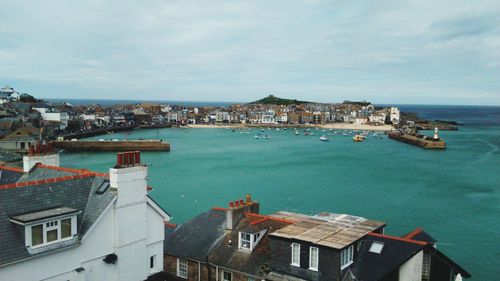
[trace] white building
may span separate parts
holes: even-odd
[[[279,123],[284,124],[288,122],[288,117],[287,113],[283,112],[279,113],[276,117],[276,122]]]
[[[262,113],[261,118],[261,122],[259,123],[266,124],[274,124],[275,122],[275,112],[271,110],[263,112]]]
[[[109,174],[94,173],[87,170],[77,170],[57,167],[59,163],[58,154],[37,154],[24,156],[24,169],[1,167],[2,174],[10,173],[9,182],[2,181],[0,188],[0,200],[2,204],[0,215],[0,280],[5,281],[41,280],[54,281],[97,281],[146,280],[150,276],[160,272],[163,268],[164,223],[170,219],[169,215],[147,195],[147,166],[139,163],[140,153],[130,152],[119,154],[117,165],[109,170]]]
[[[39,111],[43,120],[54,121],[56,121],[60,123],[60,129],[63,130],[68,126],[68,121],[69,117],[67,113],[65,112],[57,112],[53,111],[48,108],[33,108],[34,110]]]
[[[400,111],[398,107],[391,107],[390,112],[390,119],[393,124],[399,124],[400,120]]]
[[[386,117],[386,113],[382,112],[378,112],[371,114],[369,117],[369,121],[373,123],[384,124],[385,124]]]

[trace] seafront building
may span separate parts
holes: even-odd
[[[168,222],[170,217],[147,193],[147,166],[140,163],[140,154],[135,152],[119,154],[116,165],[110,169],[108,173],[97,173],[86,170],[80,170],[59,167],[59,156],[46,146],[36,146],[39,148],[23,158],[23,169],[0,166],[0,281],[24,281],[41,280],[54,281],[153,280],[163,271],[164,222]]]
[[[432,281],[455,280],[458,275],[468,279],[471,275],[438,249],[436,240],[423,230],[418,228],[402,237],[391,236],[384,233],[386,223],[347,214],[321,213],[313,216],[282,211],[267,215],[259,214],[259,203],[251,200],[249,194],[246,199],[231,202],[228,208],[216,207],[179,226],[167,224],[165,228],[164,261],[164,270],[172,280],[205,281],[250,281],[254,280],[293,281],[307,280],[314,281],[424,281]]]

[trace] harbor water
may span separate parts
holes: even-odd
[[[418,227],[425,228],[438,242],[438,247],[472,274],[472,280],[496,280],[500,274],[500,113],[499,107],[464,107],[463,111],[452,107],[415,107],[412,111],[421,111],[425,118],[457,121],[466,124],[457,131],[440,132],[440,136],[447,141],[447,150],[431,151],[388,139],[386,135],[374,136],[370,134],[364,142],[354,143],[351,136],[332,135],[329,142],[319,141],[319,136],[334,132],[311,129],[315,136],[295,135],[293,130],[235,131],[224,129],[168,129],[136,130],[93,138],[139,139],[162,139],[171,143],[171,152],[144,152],[141,156],[143,162],[149,164],[149,184],[154,188],[150,195],[173,216],[173,223],[181,223],[214,206],[227,206],[229,201],[242,198],[249,192],[256,201],[261,201],[261,213],[270,213],[281,210],[313,214],[324,211],[351,214],[387,222],[386,234],[402,235]],[[114,165],[115,153],[62,153],[61,165],[104,172]],[[257,133],[270,135],[269,139],[254,139]]]

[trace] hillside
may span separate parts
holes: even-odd
[[[250,104],[263,104],[282,105],[300,104],[304,104],[311,103],[311,102],[304,101],[300,101],[295,99],[286,99],[275,97],[274,95],[270,95],[262,99],[253,102]]]

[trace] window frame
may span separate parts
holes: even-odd
[[[253,234],[245,232],[239,232],[239,248],[242,249],[251,251],[252,250],[253,238]],[[247,234],[249,239],[247,241],[246,237],[243,240],[243,236],[246,236],[247,236]],[[247,243],[248,247],[244,247],[244,243]]]
[[[300,255],[301,245],[298,243],[294,243],[296,242],[292,243],[290,247],[291,247],[291,265],[293,266],[300,267]],[[297,255],[297,259],[295,262],[294,255],[295,254]]]
[[[189,269],[188,260],[180,258],[177,258],[177,268],[176,273],[177,277],[183,278],[184,279],[188,279],[188,275]],[[181,263],[185,266],[185,275],[181,275],[181,272],[184,272],[184,271],[181,271]]]
[[[223,281],[232,281],[233,273],[229,271],[222,270],[221,279]],[[227,273],[230,278],[228,279],[225,278],[225,273],[226,275]]]
[[[310,246],[309,251],[309,270],[318,271],[319,267],[319,249],[318,247]],[[313,266],[313,257],[315,257],[316,266]],[[316,250],[315,255],[313,255],[313,250]]]
[[[343,249],[340,254],[340,269],[342,270],[346,268],[352,264],[353,263],[354,245],[347,246],[349,247]]]
[[[26,246],[30,247],[31,249],[35,249],[54,244],[70,240],[77,234],[76,227],[76,222],[77,218],[75,214],[74,216],[67,217],[62,217],[54,219],[39,221],[33,223],[25,226],[26,232]],[[33,245],[33,228],[38,226],[42,226],[42,242],[39,244]],[[62,238],[62,221],[66,220],[70,218],[70,236]],[[56,230],[57,235],[56,239],[52,241],[48,241],[48,232]]]

